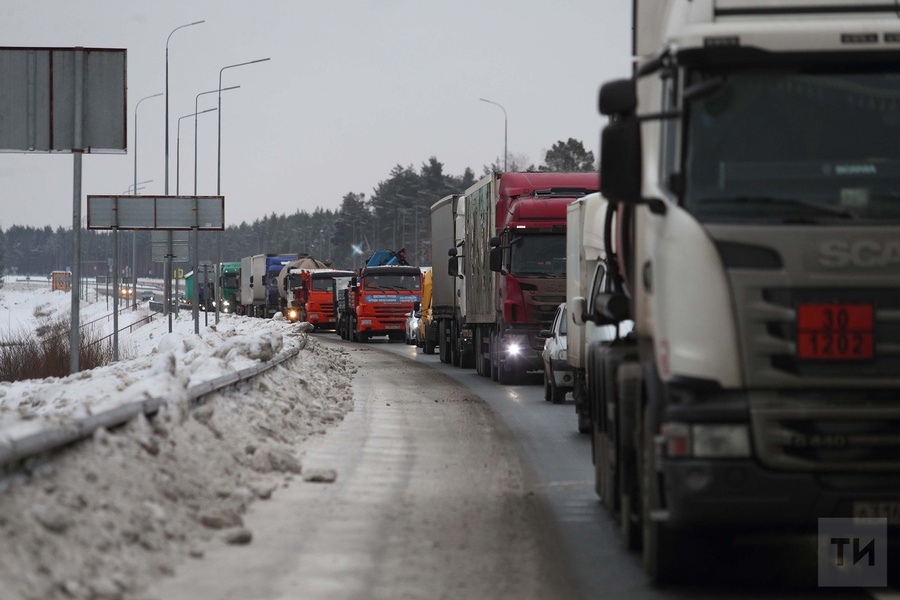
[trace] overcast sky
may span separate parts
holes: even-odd
[[[180,171],[179,193],[193,194],[193,119],[182,119],[178,145],[177,118],[192,114],[199,93],[217,89],[221,67],[267,57],[270,61],[224,70],[222,87],[242,86],[222,94],[222,188],[227,226],[296,210],[336,209],[347,192],[370,194],[395,165],[419,167],[433,155],[443,163],[446,174],[459,175],[469,166],[480,176],[483,166],[503,157],[504,122],[502,109],[479,101],[480,96],[501,104],[508,114],[508,149],[538,165],[554,142],[574,137],[596,154],[602,120],[595,107],[600,83],[629,74],[630,3],[623,0],[316,0],[127,0],[32,0],[0,4],[0,46],[123,48],[127,50],[128,153],[124,155],[86,155],[83,160],[83,196],[124,194],[134,180],[134,107],[141,98],[165,91],[166,39],[175,28],[199,20],[205,23],[178,30],[169,40],[170,194],[176,194],[176,171]],[[0,154],[0,229],[16,225],[67,227],[72,225],[73,156]],[[139,193],[162,195],[165,188],[165,96],[143,101],[138,112],[137,180],[152,180]],[[216,112],[199,116],[197,194],[216,194]],[[216,93],[199,96],[199,110],[216,107]]]

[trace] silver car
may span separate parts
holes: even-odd
[[[567,317],[566,304],[562,302],[557,309],[550,330],[541,330],[541,335],[546,338],[542,353],[545,400],[560,404],[564,402],[567,392],[573,388],[574,384],[573,370],[567,361]]]

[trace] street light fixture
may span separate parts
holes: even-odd
[[[198,148],[197,144],[198,136],[198,120],[196,115],[200,115],[198,105],[199,97],[205,95],[219,92],[218,88],[209,91],[198,93],[195,98],[194,129],[194,178],[193,193],[196,197],[198,190],[198,179],[197,175],[198,169]],[[222,91],[226,91],[240,88],[240,86],[232,86],[221,90]]]
[[[196,124],[196,119],[198,115],[210,112],[216,111],[216,108],[211,108],[202,111],[193,113],[179,117],[177,124],[176,147],[176,196],[180,195],[180,125],[182,120],[189,118],[194,117]],[[196,127],[195,129],[195,138],[196,136]]]
[[[169,184],[169,99],[168,50],[169,42],[173,34],[177,31],[184,28],[204,23],[206,22],[203,20],[179,26],[172,30],[167,38],[165,54],[165,112],[165,178],[164,193],[168,196]]]
[[[507,115],[506,111],[504,107],[498,103],[484,98],[479,98],[479,100],[499,107],[503,111],[504,117],[504,172],[508,171],[507,170],[507,160],[508,156],[507,145]]]
[[[184,28],[205,23],[205,19],[180,26],[172,30],[167,38],[165,56],[165,170],[164,194],[169,195],[169,103],[168,48],[170,39],[175,32]],[[165,299],[163,312],[168,315],[168,332],[172,334],[172,317],[170,308],[171,300],[171,290],[172,240],[172,230],[167,232],[167,248],[165,266]]]
[[[135,106],[134,125],[134,166],[133,170],[134,188],[133,195],[137,194],[138,184],[137,179],[138,175],[137,171],[138,139],[138,109],[143,101],[165,95],[162,93],[158,93],[140,99]],[[136,240],[138,232],[136,230],[132,232],[132,261],[133,287],[132,291],[133,301],[132,309],[137,310],[136,278]]]
[[[270,57],[263,58],[225,66],[220,69],[218,83],[218,110],[217,149],[217,182],[216,195],[221,196],[221,113],[222,74],[225,70],[252,64],[269,61]],[[221,263],[221,231],[216,231],[216,261],[214,275],[214,293],[216,298],[215,307],[215,323],[219,324],[220,312],[218,298],[219,274],[219,266]]]

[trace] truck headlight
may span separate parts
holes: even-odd
[[[361,325],[371,325],[372,323],[371,319],[363,319],[359,321]]]
[[[750,440],[748,427],[744,425],[720,424],[701,424],[667,423],[662,426],[661,431],[665,444],[667,456],[674,458],[684,458],[688,457],[703,458],[746,458],[751,456]]]
[[[512,356],[516,356],[520,354],[521,350],[521,346],[519,342],[509,342],[507,346],[507,351],[508,355]]]
[[[310,319],[318,319],[319,317],[319,315],[315,313],[311,314],[309,316]]]

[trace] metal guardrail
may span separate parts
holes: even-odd
[[[33,456],[45,453],[90,437],[98,429],[103,428],[108,429],[122,425],[141,414],[151,416],[169,401],[161,398],[151,398],[146,400],[131,402],[78,420],[66,428],[44,430],[28,434],[18,439],[2,439],[4,433],[0,432],[0,469]],[[192,408],[204,396],[237,383],[251,379],[293,357],[306,347],[308,340],[308,334],[304,332],[298,346],[282,352],[270,361],[192,386],[187,392],[189,402]]]

